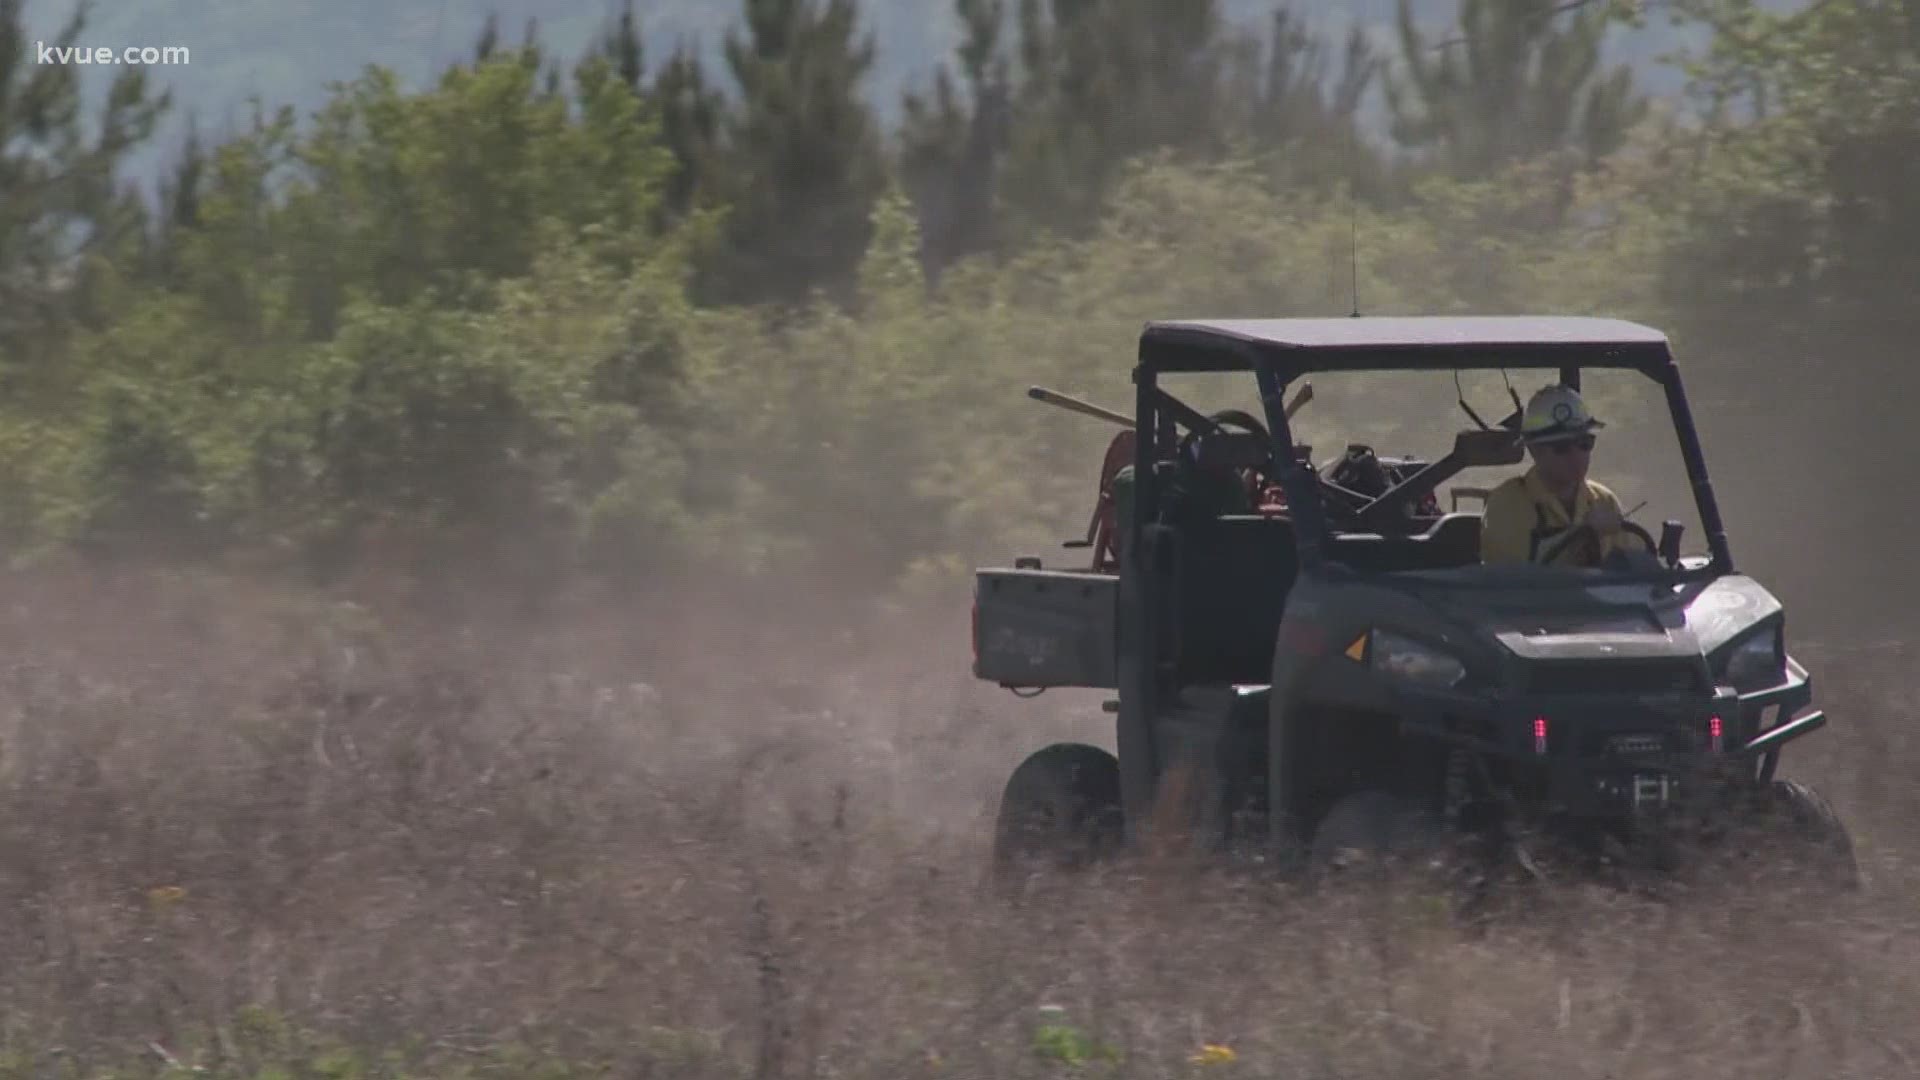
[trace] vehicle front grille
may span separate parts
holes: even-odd
[[[1620,756],[1658,755],[1668,750],[1668,739],[1659,733],[1638,733],[1610,736],[1606,742],[1607,753]]]
[[[1539,694],[1600,695],[1664,694],[1707,691],[1698,662],[1683,658],[1674,660],[1590,661],[1553,661],[1530,664],[1526,675],[1528,691]]]

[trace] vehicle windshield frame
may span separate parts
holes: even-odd
[[[1151,323],[1142,338],[1134,379],[1136,394],[1136,483],[1140,485],[1136,527],[1143,525],[1155,484],[1152,471],[1157,444],[1172,439],[1177,417],[1167,412],[1157,376],[1180,372],[1254,372],[1271,439],[1271,454],[1292,515],[1302,574],[1350,573],[1387,580],[1410,572],[1401,570],[1361,571],[1333,562],[1329,556],[1333,535],[1313,464],[1295,459],[1295,439],[1284,410],[1289,387],[1301,378],[1324,372],[1503,372],[1554,369],[1561,383],[1578,390],[1585,369],[1637,371],[1662,387],[1708,551],[1707,565],[1646,570],[1543,570],[1538,580],[1541,588],[1575,588],[1617,584],[1679,584],[1736,572],[1680,373],[1663,334],[1633,324],[1581,319],[1464,319],[1431,317],[1375,320],[1273,320],[1251,323]]]
[[[1337,565],[1339,575],[1388,580],[1401,579],[1464,589],[1483,587],[1561,589],[1616,585],[1674,585],[1734,573],[1733,562],[1706,472],[1704,459],[1677,367],[1670,361],[1660,365],[1602,358],[1578,366],[1503,358],[1475,362],[1463,359],[1444,368],[1455,372],[1498,372],[1533,369],[1558,370],[1561,383],[1579,390],[1583,369],[1635,371],[1662,387],[1707,545],[1708,562],[1704,566],[1642,569],[1539,567],[1519,577],[1530,580],[1501,580],[1497,585],[1436,576],[1433,571],[1392,569],[1362,570],[1335,562],[1329,555],[1334,536],[1312,462],[1298,461],[1290,451],[1295,440],[1281,404],[1292,382],[1321,370],[1347,370],[1340,367],[1318,368],[1305,362],[1282,366],[1265,357],[1255,357],[1253,365],[1272,436],[1283,487],[1294,512],[1303,572],[1324,574]],[[1439,370],[1405,364],[1372,368],[1383,373]]]

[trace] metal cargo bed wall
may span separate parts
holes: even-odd
[[[1014,569],[988,569],[976,571],[974,622],[975,677],[1015,688],[1071,687],[1117,689],[1117,629],[1118,577],[1085,572]]]

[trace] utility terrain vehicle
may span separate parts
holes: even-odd
[[[1597,866],[1693,828],[1701,837],[1752,822],[1786,823],[1766,850],[1807,852],[1850,881],[1854,862],[1844,827],[1812,788],[1775,777],[1784,748],[1825,725],[1806,671],[1786,652],[1782,604],[1735,566],[1679,372],[1663,333],[1625,321],[1567,317],[1352,318],[1150,322],[1140,337],[1132,418],[1036,386],[1031,396],[1125,425],[1109,448],[1087,537],[1066,544],[1092,553],[1079,569],[1047,568],[1034,556],[975,572],[974,676],[1030,696],[1051,687],[1111,689],[1118,753],[1074,742],[1049,745],[1028,757],[1006,784],[998,816],[996,866],[1034,855],[1075,864],[1171,826],[1213,848],[1247,842],[1291,865],[1313,868],[1419,836],[1491,838],[1482,848],[1527,856],[1521,835]],[[1523,466],[1518,395],[1506,420],[1486,425],[1461,394],[1457,403],[1473,422],[1438,460],[1386,457],[1357,444],[1318,469],[1290,429],[1291,389],[1314,373],[1547,370],[1578,391],[1584,369],[1621,369],[1651,379],[1669,412],[1707,550],[1681,554],[1682,522],[1667,519],[1658,539],[1629,522],[1648,550],[1590,570],[1480,562],[1481,513],[1439,500],[1438,486],[1468,468]],[[1252,374],[1262,415],[1199,412],[1162,388],[1171,373]]]

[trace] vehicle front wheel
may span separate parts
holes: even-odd
[[[1811,876],[1815,881],[1850,891],[1859,889],[1864,884],[1849,831],[1828,800],[1813,787],[1795,780],[1774,780],[1758,794],[1760,804],[1754,821],[1769,849],[1795,873]]]
[[[1719,866],[1718,874],[1734,869],[1772,879],[1830,887],[1850,892],[1865,886],[1848,830],[1829,802],[1813,787],[1798,781],[1776,780],[1741,793],[1733,807],[1734,813],[1724,829],[1715,830],[1708,851],[1719,853],[1709,861]]]
[[[1309,859],[1311,871],[1317,875],[1367,865],[1404,864],[1437,856],[1445,840],[1441,824],[1412,803],[1380,790],[1365,790],[1347,795],[1334,804],[1316,828],[1312,838]]]

